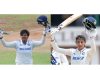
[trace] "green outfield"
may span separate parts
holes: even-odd
[[[15,59],[16,55],[15,51],[0,51],[0,63],[1,65],[5,65],[6,63],[6,65],[10,64],[13,65],[11,64],[15,65]],[[39,65],[43,64],[41,65],[45,64],[48,65],[46,64],[50,64],[50,53],[46,52],[48,53],[44,52],[33,52],[33,58],[34,64],[41,64]]]

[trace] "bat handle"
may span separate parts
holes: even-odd
[[[59,30],[61,30],[63,27],[63,25],[61,24],[56,28]]]
[[[59,31],[59,29],[57,28],[51,28],[51,35]]]

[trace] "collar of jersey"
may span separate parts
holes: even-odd
[[[23,44],[22,40],[20,40],[20,43]],[[26,43],[27,45],[28,43],[28,39]]]
[[[75,50],[79,52],[82,52],[87,48],[84,48],[80,51],[77,49]]]

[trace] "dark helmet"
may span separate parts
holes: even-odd
[[[96,20],[92,17],[91,16],[84,18],[83,23],[83,25],[89,30],[97,28],[96,27]]]
[[[47,26],[48,20],[47,21],[47,16],[43,15],[42,15],[38,17],[37,20],[38,24],[42,24],[43,26]]]

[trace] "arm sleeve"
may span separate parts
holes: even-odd
[[[52,46],[54,50],[65,55],[67,55],[71,56],[71,51],[72,50],[68,49],[59,48],[56,42],[54,40],[52,43],[51,41],[51,46]]]
[[[90,45],[91,47],[89,51],[88,52],[88,56],[91,60],[93,58],[91,57],[95,54],[96,50],[96,46],[94,38],[90,40]]]
[[[8,42],[4,41],[6,40],[1,39],[1,43],[2,43],[4,47],[11,48],[16,48],[16,41]]]
[[[42,38],[40,40],[36,41],[33,40],[32,43],[32,47],[34,47],[32,48],[37,47],[44,44],[45,40],[45,36],[42,36]]]

